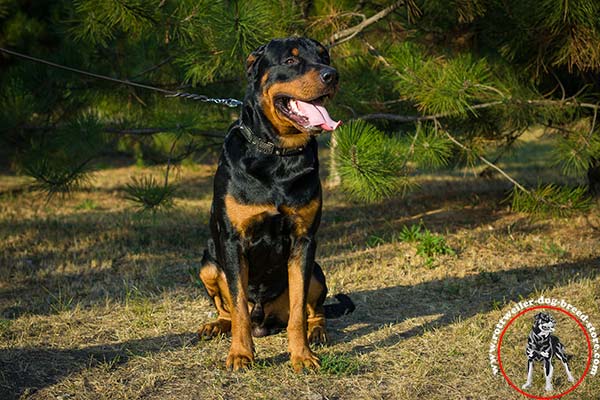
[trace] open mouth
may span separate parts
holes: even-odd
[[[552,324],[551,324],[540,325],[542,326],[540,328],[542,332],[550,332],[550,333],[554,331],[554,325]]]
[[[320,129],[328,131],[332,131],[340,125],[341,121],[335,121],[330,117],[328,112],[323,105],[324,100],[330,96],[328,94],[309,101],[298,100],[288,96],[282,95],[275,98],[275,104],[279,111],[292,121],[306,129],[311,130],[316,129]]]

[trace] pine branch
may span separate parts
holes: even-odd
[[[169,174],[171,167],[171,161],[177,142],[182,137],[180,133],[173,141],[169,152],[163,186],[159,185],[153,176],[144,176],[139,180],[134,178],[127,186],[126,190],[127,194],[126,198],[136,204],[141,212],[151,211],[153,213],[161,209],[167,209],[172,207],[173,203],[173,197],[177,190],[177,186],[169,185]]]
[[[356,119],[371,120],[378,120],[376,119],[389,120],[399,122],[431,121],[442,118],[457,115],[454,113],[441,113],[430,115],[417,115],[413,116],[401,115],[386,113],[373,113],[360,116]],[[471,109],[483,109],[501,105],[507,103],[504,101],[493,101],[493,102],[477,104],[468,107]]]
[[[525,100],[519,99],[514,99],[493,86],[482,84],[474,84],[473,86],[493,92],[499,95],[502,100],[498,100],[472,105],[467,104],[466,109],[471,110],[484,109],[501,105],[506,104],[529,105],[543,107],[549,106],[564,107],[577,107],[591,109],[596,113],[600,105],[591,103],[578,101],[577,97],[585,90],[585,86],[572,96],[558,100],[548,99],[529,99]],[[363,115],[358,119],[371,120],[380,119],[401,122],[426,121],[431,121],[441,118],[458,115],[456,112],[444,112],[428,115],[422,115],[410,116],[385,113],[376,113]],[[373,56],[397,76],[403,78],[402,73],[395,68],[378,50],[365,39],[362,41],[366,45],[369,52]]]
[[[513,100],[509,99],[506,101],[502,100],[468,106],[471,109],[484,109],[510,103],[522,105],[526,104],[530,105],[543,107],[546,106],[559,106],[557,107],[569,106],[585,108],[594,110],[595,114],[600,109],[600,105],[586,102],[580,102],[575,99],[566,101],[560,100],[543,99],[539,100],[532,99],[528,100]],[[375,113],[371,114],[366,114],[358,117],[355,119],[370,120],[386,120],[398,122],[432,121],[438,119],[454,116],[457,114],[455,113],[441,113],[430,115],[402,115],[387,113]]]
[[[455,144],[463,150],[467,152],[472,153],[480,160],[491,168],[498,172],[514,185],[521,190],[526,193],[531,195],[531,192],[509,175],[505,171],[476,152],[472,149],[466,146],[460,142],[446,130],[442,130],[446,136]],[[441,127],[438,120],[434,118],[434,123],[437,131],[441,130]]]
[[[59,167],[54,167],[45,159],[41,159],[37,160],[32,164],[25,166],[25,172],[37,181],[37,187],[46,192],[47,196],[47,201],[49,201],[58,193],[67,194],[88,181],[89,177],[85,170],[86,166],[95,158],[92,156],[71,168],[61,166]]]
[[[549,185],[544,187],[539,187],[533,191],[526,188],[502,169],[472,149],[466,146],[459,141],[445,129],[443,129],[444,134],[455,144],[465,151],[473,154],[486,165],[500,173],[506,179],[511,182],[514,186],[512,193],[514,208],[521,211],[528,211],[532,213],[553,213],[559,215],[565,215],[575,209],[585,210],[589,205],[589,200],[585,198],[585,192],[580,188],[576,188],[572,190],[566,189],[563,190],[553,185]],[[434,122],[436,130],[442,130],[437,118]],[[533,200],[533,205],[527,205],[527,199]]]
[[[493,161],[490,161],[494,164],[497,164],[507,151],[509,150],[519,137],[521,137],[526,131],[526,129],[516,130],[508,133],[508,138],[505,144],[501,147],[499,152]],[[490,172],[490,167],[488,167],[478,174],[481,177],[489,176]]]
[[[401,0],[396,2],[374,15],[369,18],[365,19],[361,22],[353,27],[342,30],[333,34],[324,44],[331,48],[351,39],[357,35],[369,26],[376,23],[390,14],[401,6],[405,5],[405,0]]]

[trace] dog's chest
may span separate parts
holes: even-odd
[[[530,337],[528,344],[528,348],[535,351],[537,355],[542,352],[547,353],[549,357],[538,355],[534,357],[537,361],[541,361],[541,360],[546,358],[550,358],[552,353],[552,344],[549,336],[542,336],[534,332],[531,332]]]
[[[321,203],[320,195],[304,204],[297,205],[279,204],[269,202],[252,204],[247,204],[239,202],[234,196],[228,195],[225,198],[225,205],[228,217],[232,224],[242,236],[248,239],[257,236],[269,235],[267,236],[288,235],[301,236],[305,235],[312,226],[320,213]]]

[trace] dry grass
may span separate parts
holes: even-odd
[[[505,195],[499,183],[452,176],[421,178],[423,190],[404,199],[392,200],[373,206],[353,204],[337,191],[326,190],[318,256],[327,276],[331,294],[347,292],[358,306],[353,314],[329,322],[331,345],[316,350],[324,362],[320,372],[295,375],[289,366],[285,333],[255,340],[258,361],[250,372],[227,373],[223,366],[230,339],[226,338],[197,342],[194,333],[200,323],[213,317],[213,308],[188,273],[198,262],[208,233],[206,224],[210,201],[212,166],[184,167],[179,176],[181,187],[174,210],[153,217],[139,217],[123,199],[123,188],[130,175],[144,172],[134,166],[98,171],[93,189],[47,203],[39,192],[10,192],[24,180],[8,176],[0,177],[0,398],[67,399],[236,399],[523,399],[490,369],[487,352],[494,326],[514,301],[543,295],[567,299],[589,313],[591,321],[600,329],[600,222],[598,205],[589,214],[566,219],[532,221],[522,215],[510,213],[500,201]],[[457,254],[438,256],[432,266],[416,254],[415,245],[397,240],[400,228],[422,222],[433,234],[442,235]],[[525,321],[506,338],[507,370],[521,384],[525,377],[524,338],[529,327]],[[558,333],[569,352],[576,355],[573,361],[574,376],[581,374],[583,358],[578,333],[559,317]],[[600,393],[600,376],[587,378],[570,399],[593,399]],[[557,389],[565,388],[563,367],[555,363]],[[533,392],[543,395],[539,367]]]

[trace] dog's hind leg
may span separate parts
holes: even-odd
[[[565,368],[568,380],[568,381],[572,383],[576,381],[572,374],[568,364],[568,361],[570,357],[571,356],[567,355],[565,347],[557,340],[557,342],[555,346],[555,354],[563,364]]]
[[[212,338],[219,335],[231,332],[231,316],[229,310],[231,306],[231,298],[224,273],[210,257],[205,252],[199,274],[200,278],[203,283],[207,293],[211,298],[218,313],[218,317],[215,321],[202,325],[199,329],[198,333],[201,338]]]
[[[527,379],[526,383],[522,385],[522,389],[525,389],[530,387],[532,383],[533,377],[533,375],[534,361],[530,359],[528,360],[527,369]]]
[[[553,390],[552,380],[553,370],[554,369],[550,358],[544,360],[545,385],[545,389],[547,392]]]
[[[574,383],[575,381],[575,379],[572,374],[569,367],[568,362],[564,361],[563,364],[565,368],[567,376],[569,382]]]

